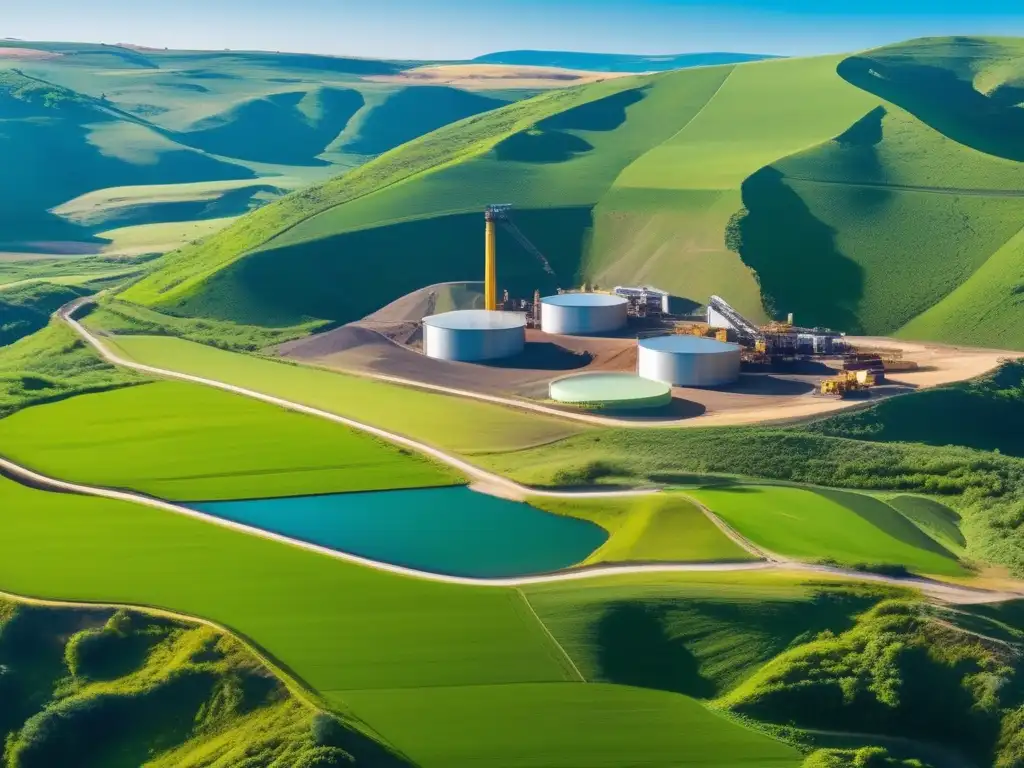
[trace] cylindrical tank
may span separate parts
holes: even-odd
[[[541,329],[546,333],[573,335],[587,335],[613,332],[622,328],[627,324],[627,299],[616,295],[595,293],[567,293],[542,298]]]
[[[511,357],[521,353],[524,349],[526,320],[524,313],[480,310],[459,310],[426,317],[423,321],[423,337],[424,353],[430,357],[444,360],[470,362]]]
[[[672,402],[671,388],[666,384],[627,373],[584,373],[553,380],[549,386],[549,395],[552,401],[594,410],[635,410],[659,408]]]
[[[739,379],[741,352],[739,345],[688,335],[672,335],[640,340],[638,344],[638,372],[640,376],[674,386],[693,387],[713,387],[734,383]]]

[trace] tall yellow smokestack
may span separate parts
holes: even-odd
[[[494,212],[488,209],[485,214],[485,288],[485,310],[493,311],[497,309],[496,262],[496,244],[495,217]]]

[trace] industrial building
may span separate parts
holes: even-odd
[[[574,335],[589,335],[614,332],[626,327],[628,301],[624,297],[603,293],[565,293],[541,299],[541,328],[544,333]]]
[[[638,344],[638,373],[642,377],[674,386],[693,387],[713,387],[735,383],[739,378],[741,358],[741,349],[738,345],[690,335],[671,335],[640,340]]]
[[[667,384],[625,373],[585,373],[553,380],[549,386],[550,400],[593,410],[637,410],[663,407],[671,402],[671,388]]]
[[[430,316],[423,319],[423,351],[429,357],[444,360],[470,362],[512,357],[523,352],[525,344],[526,317],[523,313],[483,310],[458,310]]]
[[[668,292],[649,286],[616,286],[611,292],[628,300],[638,316],[667,315],[671,313],[670,305],[671,297]]]

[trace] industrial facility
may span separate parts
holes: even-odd
[[[591,410],[638,410],[659,408],[671,403],[672,397],[670,385],[626,373],[585,373],[553,380],[549,387],[550,400]]]
[[[816,328],[804,328],[795,326],[791,315],[786,323],[775,322],[760,326],[748,320],[719,296],[711,296],[707,309],[707,325],[714,329],[723,329],[733,332],[740,343],[768,357],[832,355],[844,348],[841,334],[830,329]]]
[[[638,372],[641,377],[679,387],[715,387],[735,383],[740,376],[741,349],[738,345],[690,335],[669,335],[639,340]]]
[[[658,408],[672,402],[672,388],[722,388],[738,382],[743,364],[755,373],[767,370],[791,372],[804,362],[826,363],[837,371],[833,377],[815,383],[818,395],[845,397],[866,393],[884,378],[886,367],[900,365],[898,354],[851,348],[842,334],[828,329],[795,326],[791,314],[787,321],[758,324],[749,320],[719,296],[710,296],[704,318],[673,316],[669,292],[649,286],[617,286],[610,291],[587,285],[543,298],[536,289],[531,299],[512,299],[506,289],[499,299],[496,231],[499,226],[510,232],[523,248],[535,257],[548,275],[556,275],[546,257],[511,221],[511,205],[490,205],[485,211],[484,309],[464,309],[422,318],[423,353],[432,358],[449,361],[480,362],[514,357],[527,351],[527,333],[550,335],[564,368],[591,366],[595,354],[606,356],[592,366],[602,370],[562,377],[547,383],[551,401],[593,410]],[[585,347],[566,337],[605,337]],[[559,367],[536,365],[546,372]]]
[[[426,317],[423,321],[423,352],[429,357],[442,360],[469,362],[498,359],[522,354],[525,344],[526,317],[522,313],[484,310],[459,310]]]
[[[627,323],[627,299],[617,295],[600,293],[563,293],[541,299],[541,331],[552,334],[579,335],[591,335],[609,333],[623,329]]]

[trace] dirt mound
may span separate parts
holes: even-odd
[[[463,309],[476,309],[483,308],[483,282],[462,281],[434,284],[405,295],[364,318],[360,324],[374,327],[405,323],[420,323],[424,317],[434,314]]]

